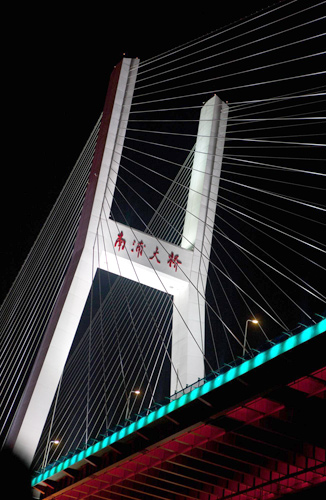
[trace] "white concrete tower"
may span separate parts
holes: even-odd
[[[124,59],[112,74],[88,185],[83,211],[72,257],[32,373],[7,441],[27,463],[31,463],[72,344],[97,268],[101,268],[171,294],[174,298],[172,346],[171,394],[204,376],[205,292],[225,134],[228,107],[215,95],[204,106],[201,113],[181,248],[110,219],[110,207],[112,202],[137,73],[138,59]],[[142,241],[145,245],[141,254],[131,250],[135,241]],[[97,239],[98,251],[95,263],[93,248]],[[182,273],[175,258],[176,254],[182,266]],[[152,258],[156,252],[160,259]]]
[[[171,394],[181,389],[180,381],[183,387],[192,384],[199,378],[204,378],[205,324],[205,294],[210,256],[217,199],[228,113],[228,106],[215,95],[203,106],[200,116],[197,138],[185,219],[181,247],[189,250],[192,254],[190,277],[188,287],[174,295],[174,302],[177,310],[173,313],[172,360],[180,380],[177,380],[175,371],[171,370]]]

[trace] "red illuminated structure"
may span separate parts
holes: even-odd
[[[288,494],[293,498],[302,491],[310,494],[307,498],[321,498],[320,487],[326,484],[326,446],[325,433],[326,411],[326,386],[325,333],[306,342],[215,389],[127,436],[116,443],[37,485],[36,489],[42,492],[42,498],[63,500],[74,499],[133,499],[137,500],[162,499],[174,500],[199,499],[207,500],[220,499],[248,500],[253,499],[276,499]]]

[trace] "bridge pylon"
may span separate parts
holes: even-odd
[[[204,376],[205,324],[205,293],[209,263],[228,111],[228,106],[216,96],[211,97],[201,110],[181,245],[175,245],[116,221],[111,217],[111,210],[139,63],[139,59],[123,59],[112,73],[100,127],[83,208],[72,257],[59,293],[30,377],[8,436],[7,442],[27,463],[31,463],[62,374],[97,269],[101,268],[116,274],[168,293],[173,297],[173,308],[171,368],[171,395]],[[94,263],[94,243],[99,247]],[[141,252],[134,251],[142,241]]]

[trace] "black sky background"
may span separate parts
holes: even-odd
[[[232,0],[227,2],[214,2],[214,6],[203,4],[176,3],[172,2],[146,7],[146,4],[123,4],[119,6],[95,2],[84,7],[79,4],[54,4],[49,7],[15,7],[6,12],[2,63],[4,89],[3,93],[4,153],[1,171],[2,175],[1,217],[2,233],[1,256],[1,283],[0,298],[2,302],[34,242],[75,163],[102,110],[110,74],[124,54],[128,57],[138,57],[142,61],[269,7],[281,3],[270,0],[241,2]]]

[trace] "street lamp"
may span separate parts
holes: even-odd
[[[47,464],[49,454],[52,444],[57,445],[61,442],[58,440],[53,440],[48,442],[46,447],[45,449],[44,460],[43,458],[42,468],[44,468]]]
[[[131,394],[136,394],[136,396],[140,394],[140,391],[138,390],[133,390],[135,391],[130,391],[130,392],[127,398],[127,402],[125,418],[126,421],[129,417],[129,413],[130,402]]]
[[[254,319],[249,319],[246,321],[245,330],[244,340],[243,351],[243,356],[245,356],[246,348],[245,349],[246,345],[247,337],[248,323],[259,324],[258,320]]]

